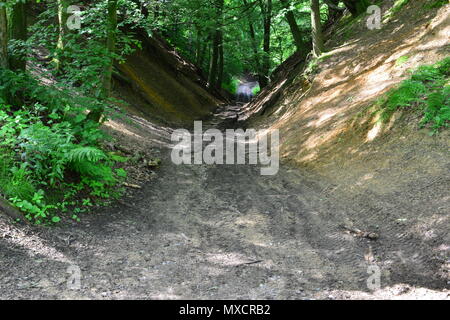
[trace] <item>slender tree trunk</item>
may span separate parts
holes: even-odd
[[[107,43],[106,45],[108,53],[112,55],[115,53],[116,45],[117,19],[117,0],[108,0],[108,20]],[[113,66],[114,62],[113,58],[111,58],[105,70],[103,81],[103,88],[102,97],[107,98],[110,96],[112,84],[111,79],[112,81]]]
[[[6,8],[2,7],[0,9],[0,69],[9,69],[8,52],[8,29]],[[12,98],[7,94],[3,95],[0,95],[0,98],[4,100],[8,105]],[[0,197],[0,208],[1,206],[1,199]]]
[[[258,44],[256,38],[256,34],[254,26],[250,18],[249,17],[248,22],[250,39],[251,39],[253,54],[254,54],[254,58],[256,71],[259,75],[261,71],[261,66],[259,57],[259,53]],[[243,0],[243,2],[246,7],[248,6],[248,2],[247,0]]]
[[[66,49],[66,45],[68,30],[67,23],[69,15],[67,11],[71,1],[69,0],[58,0],[58,11],[59,29],[59,33],[57,47],[57,56],[55,59],[56,69],[57,73],[63,72],[65,62],[64,59],[64,52]]]
[[[214,87],[216,82],[218,71],[218,64],[219,52],[220,38],[219,40],[220,35],[219,35],[218,31],[215,31],[213,38],[212,49],[212,53],[210,63],[209,74],[208,79],[208,83],[210,87]]]
[[[216,84],[216,88],[219,90],[220,90],[222,85],[224,72],[224,48],[223,37],[223,33],[224,32],[220,31],[220,43],[219,50],[218,69],[218,75]]]
[[[196,64],[199,68],[203,70],[203,64],[205,60],[206,51],[208,46],[208,40],[203,37],[204,33],[203,34],[202,30],[198,29],[197,32],[197,36],[196,55]]]
[[[263,49],[265,54],[264,55],[262,70],[262,74],[260,77],[260,84],[261,88],[262,88],[268,85],[271,65],[271,33],[272,11],[273,6],[272,4],[272,0],[261,0],[260,2],[263,13],[264,31],[264,40]]]
[[[9,31],[9,39],[14,40],[26,41],[27,37],[27,30],[26,7],[26,3],[18,2],[12,8],[9,19],[8,23]],[[10,56],[9,59],[10,69],[17,71],[25,71],[26,67],[26,57],[18,57]]]
[[[206,54],[208,47],[208,45],[206,41],[205,40],[201,46],[199,54],[197,61],[197,65],[203,70],[205,59]]]
[[[319,0],[311,0],[311,18],[312,28],[313,50],[313,54],[317,57],[321,55],[324,50],[323,38],[321,22],[320,17],[320,9]]]
[[[108,0],[108,15],[107,36],[106,47],[109,54],[114,54],[116,46],[117,19],[117,0]],[[110,97],[112,86],[112,79],[113,67],[114,61],[112,57],[109,60],[104,72],[102,79],[102,85],[100,95],[100,99],[104,100]],[[98,107],[93,110],[89,115],[89,119],[99,122],[104,112],[103,107]]]
[[[200,66],[201,55],[202,47],[202,40],[201,33],[199,29],[197,29],[196,47],[195,52],[195,61],[197,66]]]
[[[289,0],[280,0],[284,8],[288,10],[286,14],[286,18],[290,27],[296,46],[297,50],[303,58],[307,56],[308,52],[308,46],[306,42],[304,41],[299,28],[293,11],[288,9],[290,9],[290,4]]]
[[[219,72],[219,62],[220,48],[222,45],[222,38],[221,34],[222,30],[221,31],[222,25],[222,17],[224,4],[224,0],[215,0],[216,8],[216,25],[215,29],[213,33],[213,42],[212,55],[210,63],[210,68],[209,72],[208,81],[210,87],[217,87],[217,83]]]
[[[255,67],[258,74],[261,72],[261,65],[260,61],[258,44],[257,42],[255,30],[253,25],[249,20],[249,31],[252,44],[252,47],[254,55]]]
[[[6,70],[9,66],[8,59],[8,40],[7,19],[6,10],[4,7],[0,7],[0,68],[5,68]]]

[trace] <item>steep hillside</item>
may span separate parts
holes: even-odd
[[[155,35],[152,39],[141,35],[142,48],[127,58],[125,63],[116,65],[118,71],[115,76],[116,90],[116,96],[129,103],[128,109],[137,114],[151,119],[183,125],[189,125],[196,119],[200,119],[210,115],[221,102],[218,93],[207,91],[206,81],[198,68],[184,59],[163,40]]]
[[[304,64],[293,57],[280,70],[274,82],[253,104],[247,105],[240,117],[247,127],[263,127],[280,130],[282,160],[302,169],[303,173],[312,175],[322,188],[322,197],[338,199],[353,205],[342,209],[336,202],[336,212],[346,211],[351,221],[358,225],[378,230],[385,236],[371,247],[379,262],[388,268],[394,264],[401,265],[405,276],[412,271],[411,263],[420,250],[417,246],[407,245],[408,249],[396,250],[392,244],[417,242],[427,246],[429,254],[438,255],[448,266],[449,220],[448,210],[450,203],[448,188],[450,181],[450,135],[448,130],[440,130],[439,134],[433,136],[430,127],[422,128],[419,124],[423,116],[416,107],[401,108],[384,122],[379,102],[389,90],[397,88],[400,82],[412,76],[410,70],[439,61],[450,55],[450,5],[430,9],[429,5],[436,1],[411,1],[400,11],[384,22],[381,30],[368,31],[364,19],[356,20],[352,27],[334,30],[327,44],[331,50],[319,59],[309,64],[309,70],[302,75]],[[383,13],[387,13],[393,2],[384,1]],[[432,271],[445,277],[445,266]],[[423,281],[429,278],[423,268]]]
[[[423,0],[411,2],[389,20],[384,22],[381,30],[368,31],[363,18],[352,23],[352,29],[346,28],[335,30],[327,45],[331,50],[310,63],[305,73],[301,72],[306,65],[293,57],[281,68],[273,84],[253,103],[247,106],[240,116],[241,121],[245,121],[247,126],[267,126],[273,129],[280,129],[282,156],[285,161],[323,171],[327,165],[344,164],[350,161],[363,160],[366,170],[369,158],[377,167],[381,163],[374,156],[386,158],[382,151],[389,150],[391,156],[411,152],[407,145],[416,149],[432,147],[436,150],[444,151],[448,145],[448,131],[443,131],[437,136],[429,137],[430,130],[426,128],[419,130],[418,122],[422,118],[411,108],[398,111],[387,121],[381,121],[380,109],[375,102],[391,89],[395,88],[403,80],[411,76],[411,71],[422,65],[432,64],[450,55],[450,36],[449,5],[432,9],[425,5],[436,2]],[[393,1],[385,1],[383,12],[387,13]],[[428,155],[421,152],[415,156],[425,157]],[[447,159],[443,157],[442,169]],[[400,149],[394,153],[395,145]]]

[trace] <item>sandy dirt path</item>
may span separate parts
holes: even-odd
[[[138,191],[132,200],[83,218],[82,222],[49,229],[9,224],[8,219],[0,215],[0,299],[310,299],[373,298],[432,298],[449,299],[448,283],[441,268],[448,262],[432,249],[446,244],[448,234],[443,228],[436,241],[429,243],[408,234],[404,225],[396,223],[391,209],[400,199],[380,199],[370,194],[364,199],[338,199],[329,190],[329,186],[300,170],[282,165],[276,176],[261,176],[258,166],[214,165],[174,165],[170,160],[170,148],[158,147],[163,163],[155,178]],[[380,267],[381,290],[373,292],[367,288],[368,268],[371,264]],[[144,125],[139,128],[139,136],[168,142],[169,134],[156,133]],[[228,108],[214,118],[214,124],[235,118],[236,108]],[[364,227],[370,228],[360,231],[377,233],[379,239],[370,239],[354,231]],[[78,289],[68,284],[79,269],[81,278]],[[434,185],[434,193],[446,193],[446,181]],[[406,204],[409,200],[403,195],[401,200]]]

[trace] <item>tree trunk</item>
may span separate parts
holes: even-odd
[[[258,44],[256,38],[256,34],[255,29],[252,22],[250,18],[249,17],[248,22],[250,39],[251,39],[253,54],[254,54],[255,68],[256,71],[259,75],[261,72],[261,66],[259,56],[259,51]],[[248,2],[247,0],[243,0],[243,2],[246,7],[248,6]]]
[[[366,11],[370,3],[368,0],[343,0],[343,2],[344,4],[353,16],[358,16]]]
[[[26,3],[18,2],[12,8],[9,19],[8,23],[9,29],[9,39],[14,40],[26,41],[27,37],[27,30],[26,7]],[[25,71],[26,67],[26,57],[18,57],[10,56],[9,59],[10,69],[17,71]]]
[[[291,33],[292,33],[297,50],[302,58],[306,57],[308,53],[308,47],[305,41],[303,41],[302,35],[297,23],[294,13],[290,8],[290,4],[289,0],[280,0],[284,8],[288,10],[286,14],[286,18],[290,27]]]
[[[211,88],[215,86],[216,81],[218,73],[219,48],[220,42],[220,35],[218,31],[219,30],[216,30],[213,37],[212,52],[210,63],[209,73],[208,80],[208,84]]]
[[[108,53],[112,56],[115,52],[116,42],[117,20],[117,0],[108,0],[108,12],[107,33],[107,37],[106,46]],[[102,85],[100,95],[100,100],[105,100],[109,97],[111,93],[112,83],[112,78],[114,59],[110,57],[102,78]],[[104,107],[96,107],[89,115],[89,119],[99,122],[104,112]]]
[[[219,90],[221,89],[223,80],[224,70],[224,50],[223,37],[223,33],[224,32],[220,31],[220,43],[219,50],[218,69],[218,75],[216,84],[216,88]]]
[[[210,67],[208,79],[208,83],[210,87],[217,87],[218,77],[220,72],[219,67],[220,51],[220,47],[223,45],[222,40],[222,19],[224,4],[224,0],[215,0],[216,8],[216,24],[213,37],[213,42],[212,55],[210,63]]]
[[[262,74],[260,77],[260,84],[261,88],[267,86],[269,82],[270,71],[271,65],[271,32],[272,10],[272,0],[260,1],[261,8],[263,12],[264,32],[264,39],[263,50],[265,54],[263,59]]]
[[[112,55],[115,53],[116,45],[116,40],[117,22],[118,24],[117,17],[117,0],[108,0],[108,20],[107,41],[107,45],[106,45],[108,53]],[[114,61],[112,57],[111,57],[106,68],[105,73],[103,79],[103,97],[107,98],[110,96],[112,84],[111,81]]]
[[[0,7],[0,68],[5,68],[6,70],[9,66],[8,59],[8,40],[7,19],[6,10],[4,7]]]
[[[66,44],[68,31],[67,23],[69,15],[67,11],[70,4],[70,0],[58,0],[58,11],[59,29],[59,33],[57,47],[57,55],[55,59],[56,69],[57,73],[63,72],[65,62],[64,59],[64,52],[66,48]]]
[[[199,29],[197,29],[196,47],[195,52],[195,61],[197,66],[201,67],[200,62],[201,62],[202,52],[202,47],[203,43],[202,42],[202,38],[201,33]]]
[[[312,29],[313,49],[313,53],[315,57],[317,57],[321,55],[324,50],[323,37],[321,24],[320,13],[320,9],[319,0],[311,0],[311,17]]]
[[[197,58],[197,65],[200,69],[204,70],[204,66],[205,58],[208,47],[208,45],[206,41],[204,41],[201,45],[201,46],[198,57]]]

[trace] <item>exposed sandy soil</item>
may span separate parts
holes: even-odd
[[[168,123],[187,126],[191,124],[195,119],[204,118],[211,114],[223,98],[217,98],[206,86],[207,82],[198,68],[182,57],[161,38],[149,38],[141,35],[137,38],[141,40],[142,47],[127,58],[125,63],[115,65],[121,76],[114,79],[115,96],[128,104],[126,108],[135,114],[143,116],[150,116],[161,123]]]

